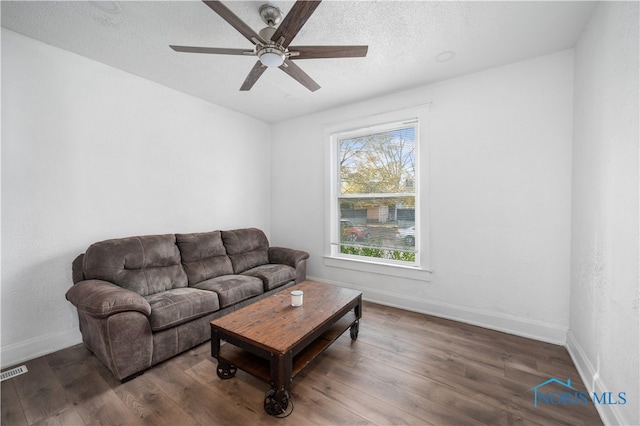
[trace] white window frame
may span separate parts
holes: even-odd
[[[325,257],[324,262],[326,266],[342,268],[385,275],[398,276],[424,281],[429,281],[430,274],[428,246],[429,237],[428,228],[427,191],[428,185],[426,172],[428,164],[427,149],[427,116],[429,104],[421,106],[364,117],[337,124],[324,126],[324,138],[326,142],[325,159],[326,182],[325,191]],[[344,254],[340,252],[340,231],[339,227],[340,211],[338,198],[340,183],[338,179],[338,135],[351,137],[388,130],[402,122],[415,124],[416,130],[415,157],[416,161],[415,194],[416,214],[415,218],[416,236],[415,244],[416,256],[415,263],[385,259]]]

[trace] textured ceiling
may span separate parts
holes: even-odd
[[[252,49],[253,45],[201,1],[120,1],[118,13],[108,13],[86,1],[2,1],[1,5],[2,26],[27,36],[143,77],[180,91],[269,122],[274,122],[501,65],[570,48],[575,44],[595,5],[591,2],[535,2],[509,1],[493,2],[371,1],[324,1],[295,38],[294,45],[368,44],[370,49],[366,58],[298,60],[297,64],[321,85],[321,89],[312,93],[277,68],[267,70],[249,93],[238,90],[256,59],[252,57],[178,53],[168,48],[168,44]],[[257,10],[267,0],[254,2],[226,1],[227,6],[257,32],[264,27]],[[452,61],[439,62],[436,55],[453,50],[456,54]],[[270,1],[287,14],[294,1]]]

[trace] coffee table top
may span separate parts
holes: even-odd
[[[250,342],[271,352],[285,353],[290,350],[300,341],[327,322],[348,304],[360,296],[362,292],[322,283],[309,281],[305,281],[212,321],[211,326],[237,338]],[[302,306],[296,307],[291,306],[291,297],[290,292],[294,290],[300,290],[304,292]]]

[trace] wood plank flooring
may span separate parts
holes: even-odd
[[[3,381],[1,387],[1,424],[9,426],[32,425],[244,425],[249,424],[310,425],[401,424],[424,425],[602,425],[594,405],[534,405],[531,388],[552,377],[564,381],[571,378],[572,385],[581,392],[586,390],[565,348],[452,321],[365,302],[358,340],[352,343],[348,331],[294,380],[291,389],[294,409],[288,418],[275,419],[263,412],[263,397],[269,386],[239,370],[235,378],[224,381],[217,377],[208,342],[150,369],[141,376],[122,384],[90,353],[81,344],[27,362],[28,373]]]

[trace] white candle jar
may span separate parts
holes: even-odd
[[[303,291],[299,290],[293,290],[295,291],[291,291],[291,305],[296,307],[301,306],[302,306],[303,302]]]

